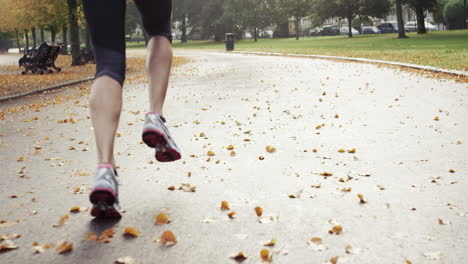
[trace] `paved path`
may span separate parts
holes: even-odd
[[[324,263],[338,255],[338,263],[405,263],[405,259],[418,263],[459,263],[467,258],[468,236],[468,176],[468,123],[467,84],[431,79],[372,65],[298,58],[255,56],[234,54],[178,51],[179,55],[191,57],[192,62],[177,70],[172,80],[165,111],[173,134],[183,153],[183,160],[172,164],[153,164],[153,151],[139,144],[143,115],[147,109],[145,85],[136,82],[124,87],[124,108],[116,148],[121,184],[121,202],[126,212],[120,222],[93,221],[88,212],[72,213],[64,227],[51,227],[73,206],[89,207],[88,194],[95,165],[95,146],[85,101],[43,107],[40,112],[20,112],[15,120],[0,121],[0,157],[2,172],[0,176],[0,219],[8,221],[0,225],[0,235],[12,232],[22,234],[15,241],[21,248],[0,254],[0,263],[111,263],[120,256],[133,256],[138,263],[235,263],[229,258],[242,250],[249,258],[243,263],[261,263],[259,253],[265,242],[274,238],[278,241],[272,249],[274,263]],[[73,242],[74,248],[69,255],[57,255],[51,250],[35,256],[31,243],[55,243],[63,239]],[[116,237],[108,244],[85,241],[89,231],[98,232],[110,227],[116,230]],[[164,230],[172,230],[180,243],[170,248],[161,248],[155,241]],[[154,226],[154,216],[163,211],[173,220],[168,226]],[[132,239],[122,237],[123,229],[128,226],[140,229],[142,236]],[[237,217],[231,220],[219,207],[222,200],[229,202]],[[196,186],[196,192],[170,191],[169,186],[179,187],[183,182]],[[335,225],[342,225],[342,235],[332,235],[327,232]],[[307,244],[312,237],[322,237],[323,245]],[[257,205],[263,208],[263,218],[258,218],[253,210]],[[232,157],[226,147],[232,144],[237,155]],[[338,153],[339,149],[356,149],[356,153]],[[276,153],[265,152],[266,145],[276,147]],[[368,202],[361,205],[356,195],[360,193]],[[77,123],[57,123],[72,117]],[[217,154],[213,157],[206,156],[209,149]],[[352,247],[351,254],[344,252],[348,245]],[[16,162],[23,155],[26,161]],[[321,176],[326,171],[333,176]],[[22,122],[35,117],[39,120]]]

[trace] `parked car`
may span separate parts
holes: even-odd
[[[417,32],[417,22],[415,21],[410,21],[405,24],[405,31],[408,32]],[[435,31],[438,29],[435,26],[428,22],[425,22],[425,26],[427,31]]]
[[[264,31],[259,34],[259,37],[262,38],[273,38],[273,31],[269,30],[265,31]]]
[[[381,34],[381,29],[380,31],[377,27],[373,26],[366,26],[362,28],[361,34]]]
[[[251,34],[247,32],[245,32],[244,35],[244,39],[252,39],[252,34]]]
[[[319,36],[320,32],[324,30],[323,29],[322,27],[316,27],[314,28],[309,30],[309,36]]]
[[[333,36],[340,35],[340,26],[338,25],[330,25],[328,26],[324,26],[321,30],[317,32],[317,36]]]
[[[397,33],[398,31],[398,23],[395,21],[389,21],[391,22],[386,22],[381,24],[379,27],[381,33]]]
[[[340,30],[340,35],[348,35],[349,33],[349,28],[347,27],[341,27]],[[360,34],[359,31],[355,30],[357,29],[351,28],[352,34],[354,35],[358,35]]]

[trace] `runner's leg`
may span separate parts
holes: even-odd
[[[147,57],[146,68],[148,77],[149,85],[150,112],[154,112],[162,116],[163,106],[165,100],[166,94],[172,62],[172,46],[171,23],[172,1],[170,0],[149,1],[145,0],[135,0],[136,5],[142,15],[143,25],[146,32],[150,37],[147,49]]]
[[[109,163],[115,166],[114,154],[113,153],[115,136],[119,121],[122,104],[122,86],[125,76],[125,37],[124,30],[125,8],[125,0],[83,0],[85,15],[90,28],[96,60],[96,79],[91,88],[90,107],[92,121],[95,134],[98,153],[98,163]]]

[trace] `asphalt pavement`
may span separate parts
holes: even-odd
[[[372,65],[303,58],[277,57],[177,50],[176,55],[190,58],[190,62],[174,70],[164,112],[171,131],[182,152],[182,161],[167,164],[155,162],[154,151],[141,144],[141,130],[148,105],[145,84],[137,80],[124,87],[124,107],[116,141],[116,158],[119,166],[120,200],[125,212],[121,221],[95,221],[89,214],[88,196],[96,166],[94,141],[86,98],[45,106],[38,111],[22,110],[0,122],[0,236],[16,232],[22,236],[12,240],[19,248],[0,253],[0,263],[113,263],[118,257],[131,256],[138,263],[237,263],[230,257],[242,252],[248,257],[243,263],[262,263],[259,250],[268,249],[274,263],[334,263],[361,263],[464,263],[468,258],[468,176],[468,84],[430,78],[403,71]],[[56,243],[63,240],[73,243],[73,250],[66,254],[55,254],[55,248],[36,254],[32,244]],[[99,233],[111,227],[117,232],[109,244],[86,240],[89,232]],[[165,230],[173,231],[178,241],[173,247],[161,247],[157,240]],[[41,96],[0,104],[0,109],[41,101]],[[172,221],[166,225],[154,225],[154,218],[159,213],[165,213]],[[142,235],[134,238],[123,236],[125,227],[135,227]],[[63,226],[53,227],[65,213],[70,217]],[[228,201],[230,210],[221,210],[221,201]],[[255,211],[257,205],[264,210],[260,218]],[[68,212],[77,205],[82,212]],[[274,246],[264,246],[273,239],[277,239]],[[144,51],[133,51],[131,55],[142,55]],[[227,216],[230,211],[235,211],[234,219]]]

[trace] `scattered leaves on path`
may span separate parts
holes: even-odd
[[[232,259],[238,262],[242,262],[246,260],[247,258],[244,254],[243,252],[239,252],[237,255],[229,257]]]
[[[10,240],[4,240],[4,242],[3,240],[1,244],[0,242],[0,252],[7,251],[15,249],[17,249],[19,246],[12,241]]]
[[[153,223],[157,225],[162,225],[170,223],[171,221],[166,214],[162,213],[158,214],[155,218],[155,222]]]
[[[343,230],[341,225],[336,225],[332,227],[333,228],[328,231],[330,234],[334,234],[339,235],[341,234]]]
[[[123,234],[124,236],[137,237],[141,235],[141,232],[135,228],[133,227],[126,227]]]
[[[51,248],[54,247],[54,244],[50,243],[45,244],[41,246],[38,242],[34,242],[32,246],[35,251],[34,253],[37,254],[42,253]]]
[[[255,211],[257,215],[257,216],[261,217],[263,213],[263,209],[261,207],[257,206],[256,208],[255,206]]]
[[[275,246],[276,242],[276,239],[273,239],[268,242],[264,244],[264,246],[268,246],[271,247]]]
[[[65,215],[61,217],[57,223],[58,224],[53,225],[53,227],[60,227],[64,225],[65,225],[65,224],[68,220],[69,219],[69,215],[67,214],[65,214]]]
[[[260,252],[260,256],[263,262],[271,262],[272,260],[272,255],[271,257],[270,253],[268,249],[262,249]]]
[[[367,202],[364,198],[364,197],[360,192],[358,195],[357,193],[357,197],[359,198],[361,204],[367,203]]]
[[[129,256],[124,256],[126,257],[121,257],[116,260],[115,263],[116,264],[134,264],[136,263],[134,259],[133,258]]]
[[[175,236],[172,231],[166,230],[168,231],[164,231],[159,240],[159,243],[163,246],[172,246],[177,243],[177,241]]]
[[[63,254],[71,251],[72,249],[73,251],[73,244],[69,242],[65,241],[61,241],[63,242],[59,242],[56,248],[56,254]]]
[[[230,209],[229,205],[227,201],[222,201],[221,204],[221,210],[230,210]]]
[[[115,231],[111,228],[102,232],[100,236],[98,237],[95,233],[91,232],[89,232],[87,237],[87,241],[94,241],[104,243],[110,243],[112,240],[115,234]]]

